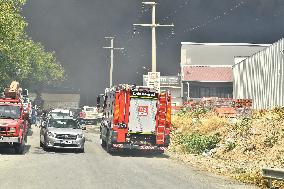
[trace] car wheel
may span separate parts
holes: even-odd
[[[84,147],[80,149],[77,151],[80,153],[85,153]]]
[[[50,148],[48,147],[47,147],[46,143],[43,143],[42,146],[44,151],[48,152],[49,150],[50,152]]]
[[[41,141],[40,142],[40,147],[43,148],[43,145]]]

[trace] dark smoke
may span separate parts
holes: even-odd
[[[116,51],[115,62],[115,71],[114,75],[115,83],[134,83],[141,84],[141,75],[146,73],[142,66],[151,67],[151,41],[149,28],[137,28],[138,33],[133,38],[132,23],[150,23],[150,12],[141,13],[141,1],[136,0],[29,0],[24,8],[24,15],[29,23],[28,32],[33,39],[43,43],[48,50],[55,51],[58,59],[64,66],[69,77],[65,84],[69,87],[80,88],[83,98],[83,103],[95,103],[96,95],[103,92],[108,83],[109,73],[109,52],[101,48],[110,44],[104,40],[104,36],[117,35],[116,46],[126,48],[126,55]],[[175,35],[171,36],[171,28],[158,28],[158,69],[163,75],[179,73],[180,51],[180,41],[209,42],[237,42],[260,43],[271,43],[283,37],[284,31],[284,0],[279,0],[163,0],[159,0],[157,10],[158,20],[161,24],[174,22],[176,26],[174,31]],[[207,21],[222,14],[226,11],[230,13],[206,25]],[[206,24],[195,31],[187,31],[189,28]],[[242,6],[231,11],[229,10],[242,1]],[[184,6],[186,1],[188,5]]]

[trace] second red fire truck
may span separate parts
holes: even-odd
[[[12,82],[11,86],[5,90],[5,97],[0,99],[0,142],[1,146],[10,146],[15,149],[15,153],[19,154],[23,154],[25,150],[25,144],[27,140],[28,124],[27,119],[27,115],[24,111],[24,109],[21,98],[21,91],[17,82]]]

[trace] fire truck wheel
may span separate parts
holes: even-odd
[[[106,147],[106,142],[103,140],[101,134],[100,137],[100,143],[103,148]]]
[[[28,130],[24,138],[25,142],[27,142],[28,137],[27,136],[29,131]]]
[[[22,140],[22,142],[20,145],[19,143],[15,144],[14,149],[15,149],[15,153],[18,154],[24,154],[25,150],[25,140]]]
[[[107,135],[106,148],[107,153],[112,153],[112,145],[110,141],[110,137],[111,136]]]

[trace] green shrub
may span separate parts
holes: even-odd
[[[204,108],[197,108],[193,110],[193,117],[199,118],[200,115],[205,114],[209,111],[208,109]]]
[[[227,141],[225,145],[226,146],[226,150],[229,151],[233,150],[236,146],[236,144],[235,143],[231,141]]]
[[[246,135],[251,128],[251,119],[247,118],[244,118],[240,120],[241,121],[236,122],[233,129],[239,134],[242,135]]]
[[[210,136],[199,134],[201,133],[190,133],[192,134],[185,135],[179,134],[181,135],[177,136],[178,143],[182,145],[183,146],[185,151],[190,152],[188,153],[200,154],[206,150],[210,150],[216,147],[216,145],[220,140],[218,136],[216,135],[208,135]]]

